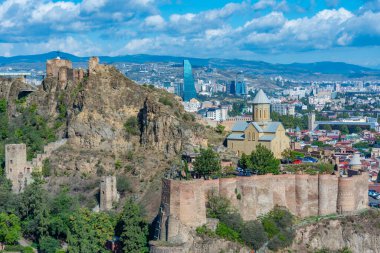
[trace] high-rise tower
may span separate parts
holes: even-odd
[[[190,62],[188,60],[184,60],[184,66],[183,70],[184,75],[183,96],[183,101],[190,101],[190,99],[198,97],[197,96],[197,95],[194,84],[194,80],[193,76],[192,69]]]
[[[316,128],[315,117],[316,117],[314,112],[312,112],[308,114],[308,127],[309,131],[314,131]]]

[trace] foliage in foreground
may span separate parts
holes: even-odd
[[[66,189],[62,189],[58,196],[51,197],[43,187],[43,182],[42,175],[36,173],[34,183],[26,187],[24,192],[18,195],[12,194],[10,186],[6,183],[0,185],[0,242],[4,242],[8,244],[17,242],[22,234],[26,238],[31,240],[36,243],[40,252],[49,253],[54,253],[61,248],[61,241],[68,242],[68,253],[85,252],[108,252],[105,247],[106,242],[114,237],[116,227],[120,232],[120,241],[127,252],[147,252],[147,225],[143,218],[143,214],[141,210],[134,202],[130,200],[126,203],[123,211],[118,215],[103,212],[99,213],[93,212],[86,208],[81,208],[78,199],[70,194]],[[7,182],[4,177],[0,175],[0,182]]]
[[[220,159],[218,153],[215,152],[210,148],[206,149],[202,149],[200,150],[200,154],[195,160],[193,166],[194,164],[194,171],[200,175],[205,177],[213,174],[220,171],[221,169]]]
[[[272,250],[277,250],[291,245],[295,235],[292,228],[294,223],[294,217],[287,209],[280,207],[275,207],[268,213],[258,218],[258,220],[244,222],[241,216],[231,206],[229,200],[224,197],[213,194],[208,195],[207,212],[208,217],[216,218],[220,221],[215,232],[212,231],[205,226],[197,228],[197,234],[204,235],[211,237],[216,236],[232,241],[244,244],[256,250],[262,247],[266,242],[268,248]]]
[[[248,169],[255,173],[260,174],[268,174],[266,173],[279,174],[280,172],[280,167],[279,169],[280,161],[281,160],[276,159],[274,156],[273,152],[264,146],[260,144],[259,144],[253,152],[249,155],[243,154],[240,160],[239,161],[239,165],[244,169]]]

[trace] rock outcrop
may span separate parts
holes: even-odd
[[[160,180],[165,169],[171,166],[172,162],[178,161],[178,155],[185,149],[192,151],[202,145],[207,145],[204,127],[195,122],[194,118],[186,112],[174,95],[153,87],[137,85],[111,66],[99,65],[95,58],[90,61],[90,71],[83,79],[73,80],[67,80],[64,84],[55,76],[46,77],[39,89],[26,97],[25,106],[36,105],[39,114],[45,117],[50,127],[54,129],[59,139],[67,138],[67,144],[49,158],[53,168],[55,176],[50,178],[49,185],[52,191],[59,190],[60,185],[68,185],[72,190],[80,192],[86,191],[91,195],[94,184],[98,186],[99,178],[104,175],[115,174],[124,174],[130,176],[133,195],[147,206],[148,212],[153,215],[159,206]],[[0,85],[1,90],[0,97],[4,97],[14,106],[17,95],[22,85],[18,80],[14,80]],[[126,131],[125,125],[128,120],[133,123],[130,127],[133,131]],[[92,195],[87,197],[94,199]]]
[[[380,212],[372,210],[369,210],[359,215],[336,218],[325,219],[313,224],[302,226],[296,230],[296,237],[291,248],[292,252],[313,252],[319,249],[325,249],[333,251],[338,251],[346,247],[354,253],[376,253],[380,252],[380,239],[378,235],[380,231]]]

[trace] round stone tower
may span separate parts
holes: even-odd
[[[256,95],[252,102],[253,104],[253,121],[256,122],[262,122],[271,121],[270,114],[270,102],[268,98],[262,89],[260,89],[258,93]]]
[[[355,175],[359,174],[361,168],[362,163],[361,165],[360,153],[355,153],[349,163],[348,175],[349,177]]]

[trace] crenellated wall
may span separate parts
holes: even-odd
[[[205,180],[201,179],[186,181],[163,179],[162,200],[162,221],[165,225],[161,231],[161,239],[170,241],[178,236],[179,224],[190,227],[197,227],[206,223],[206,208],[207,196],[211,190],[222,196],[228,198],[233,206],[242,216],[243,220],[252,220],[269,211],[277,205],[287,207],[295,216],[302,217],[331,214],[339,212],[346,213],[366,208],[368,204],[368,173],[364,173],[348,178],[344,178],[333,175],[286,174],[282,175],[265,175],[246,177],[224,178],[212,180]],[[173,227],[171,221],[176,224]]]

